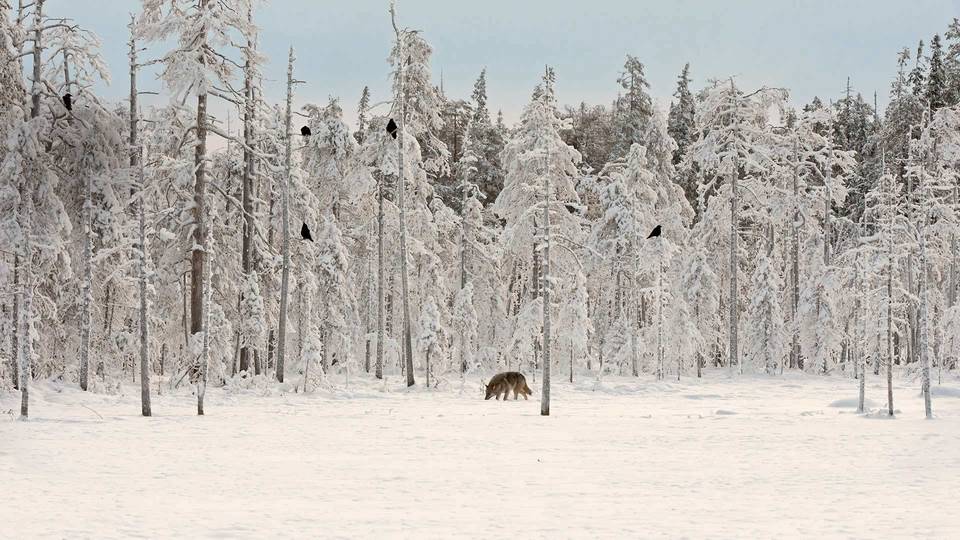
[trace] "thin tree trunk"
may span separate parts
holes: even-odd
[[[137,207],[139,224],[139,248],[140,254],[138,262],[140,312],[139,316],[140,336],[141,393],[142,416],[151,416],[150,375],[149,344],[149,319],[147,293],[147,254],[144,200],[145,180],[144,166],[141,160],[139,166],[139,187],[140,193],[138,197]]]
[[[800,280],[799,275],[800,271],[799,224],[801,218],[800,213],[799,174],[800,158],[798,146],[798,134],[794,140],[794,147],[793,190],[793,202],[794,206],[792,230],[791,263],[792,268],[791,277],[791,309],[792,307],[790,369],[802,368],[800,357],[799,332],[799,323],[798,319],[799,313]]]
[[[20,364],[21,420],[27,420],[29,411],[29,384],[32,373],[32,341],[30,330],[33,313],[34,278],[33,274],[32,243],[34,205],[33,200],[34,195],[30,182],[25,180],[21,191],[22,195],[21,203],[22,235],[21,256],[23,260],[24,273],[21,294],[22,309],[20,311],[20,348],[19,352]],[[43,12],[44,0],[37,0],[34,9],[33,77],[31,93],[32,101],[30,117],[35,120],[40,114],[41,93],[38,87],[41,81]]]
[[[13,388],[18,391],[20,386],[19,379],[19,346],[20,324],[19,317],[21,297],[20,296],[20,256],[19,252],[14,255],[12,290],[15,296],[12,308],[12,316],[11,321],[13,330],[11,340],[11,355],[10,364]],[[20,190],[22,193],[22,186]]]
[[[413,368],[413,357],[409,299],[408,256],[405,199],[405,157],[404,144],[406,132],[405,103],[406,99],[405,78],[406,59],[405,54],[401,51],[399,66],[399,97],[398,146],[398,187],[401,264],[402,303],[403,313],[403,347],[407,386],[411,388],[415,383]],[[391,19],[395,32],[398,45],[402,50],[405,41],[396,24],[396,16],[393,4],[391,4]]]
[[[921,168],[920,204],[923,214],[922,226],[919,232],[920,264],[919,274],[920,298],[920,328],[919,351],[921,366],[922,393],[924,398],[925,416],[928,420],[933,418],[931,398],[931,365],[929,351],[929,340],[928,269],[928,259],[926,235],[930,222],[930,213],[927,205],[930,192],[929,183],[925,166]]]
[[[735,158],[731,180],[731,197],[730,270],[729,315],[729,348],[728,369],[732,370],[733,363],[741,364],[738,354],[738,323],[739,319],[738,278],[738,252],[739,248],[738,221],[738,209],[739,201],[737,195],[737,161]]]
[[[466,208],[468,201],[468,187],[464,179],[463,187],[461,212],[462,216],[461,221],[460,269],[460,289],[461,293],[465,289],[467,282],[467,247],[468,229],[466,215]],[[463,379],[467,370],[466,339],[467,328],[464,320],[459,337],[460,345],[459,349],[461,378]]]
[[[892,377],[893,353],[892,311],[893,277],[893,234],[894,212],[892,197],[893,192],[892,186],[887,185],[887,192],[888,208],[887,225],[887,273],[886,296],[886,323],[887,329],[886,333],[887,339],[886,372],[888,411],[889,416],[894,416]],[[889,178],[885,181],[890,182]]]
[[[93,299],[92,290],[93,271],[92,267],[93,221],[93,196],[92,175],[85,171],[78,171],[83,179],[84,191],[83,220],[83,279],[81,287],[81,295],[79,369],[79,387],[85,392],[88,388],[89,364],[89,354],[91,335],[92,318],[91,311]],[[64,50],[64,65],[65,79],[68,93],[70,88],[69,62],[67,52]],[[134,92],[134,83],[131,81],[131,91]]]
[[[205,279],[206,255],[205,250],[207,233],[206,214],[206,181],[207,101],[208,97],[206,91],[201,91],[197,98],[198,107],[197,114],[197,144],[195,154],[195,176],[193,216],[194,220],[194,229],[191,262],[191,285],[190,308],[191,335],[195,336],[205,331],[204,318]],[[198,385],[202,383],[205,369],[202,364],[204,359],[200,357],[197,377]],[[203,414],[202,389],[198,387],[198,414]],[[205,5],[207,0],[201,0],[201,4]]]
[[[550,215],[550,206],[552,191],[550,179],[550,159],[548,151],[546,158],[546,170],[544,176],[543,218],[544,222],[544,243],[541,264],[543,275],[543,293],[542,297],[543,307],[543,371],[541,409],[541,415],[546,416],[550,415],[551,351],[551,286],[550,282],[551,278],[550,270],[551,266],[551,243],[552,237]]]
[[[373,306],[372,297],[373,293],[372,272],[372,256],[370,249],[372,242],[372,235],[368,238],[367,245],[367,253],[366,257],[367,261],[366,291],[365,298],[366,302],[365,317],[365,349],[364,372],[369,374],[371,367],[372,346],[371,346],[370,335],[372,331],[372,310]]]
[[[291,126],[292,122],[293,76],[294,52],[291,46],[289,50],[287,77],[287,91],[285,125],[286,146],[285,155],[285,174],[281,191],[282,199],[281,205],[282,223],[282,267],[281,292],[276,367],[276,377],[279,382],[284,382],[284,360],[285,352],[290,263],[289,242],[289,184],[291,180],[292,168],[292,141]]]
[[[147,291],[147,257],[145,211],[145,176],[144,165],[138,142],[138,125],[137,56],[136,41],[133,33],[134,21],[130,22],[131,34],[129,55],[130,63],[130,169],[138,168],[138,182],[136,200],[136,206],[138,218],[138,242],[139,320],[140,342],[141,392],[141,411],[143,416],[151,416],[149,342],[149,321]]]
[[[859,338],[856,351],[859,366],[858,373],[859,371],[858,407],[857,412],[861,414],[865,412],[866,362],[866,349],[867,293],[866,280],[861,259],[858,253],[857,259],[857,263],[858,292],[860,297],[859,308],[860,313],[858,327],[858,332]],[[866,213],[864,212],[863,220],[866,221]]]
[[[663,259],[664,254],[662,237],[657,237],[658,249],[658,277],[657,298],[658,302],[657,309],[657,379],[662,381],[665,377],[665,357],[663,333],[664,333],[664,312],[663,277],[665,271],[665,267]],[[678,363],[678,381],[679,379],[680,370]]]
[[[375,378],[380,379],[384,378],[383,370],[385,329],[385,262],[384,239],[384,178],[380,176],[378,185],[377,241],[378,257],[378,286],[377,317],[377,344],[375,368]]]
[[[202,347],[200,373],[197,395],[198,399],[198,415],[204,415],[204,400],[208,377],[209,361],[209,309],[211,294],[210,285],[210,265],[204,265],[205,271],[203,276],[204,286],[204,294],[202,306],[203,326]],[[208,253],[211,249],[210,234],[208,230],[203,246],[204,253]]]
[[[254,36],[250,35],[247,40],[247,46],[244,52],[245,56],[244,75],[244,121],[243,125],[244,135],[244,167],[242,183],[242,204],[243,214],[241,266],[244,278],[249,279],[253,270],[253,233],[255,226],[253,204],[253,197],[256,160],[252,149],[255,144],[254,135],[254,125],[256,112],[254,86],[254,52],[256,48],[256,42]],[[239,362],[239,371],[246,374],[250,369],[251,358],[253,348],[245,342],[240,349]],[[252,25],[252,8],[248,9],[248,22]]]

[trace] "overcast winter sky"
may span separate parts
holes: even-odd
[[[841,94],[847,75],[866,98],[878,90],[882,107],[895,69],[895,55],[902,46],[916,47],[916,40],[944,32],[952,17],[960,15],[959,0],[402,0],[398,2],[401,24],[422,30],[435,50],[433,65],[437,81],[442,69],[447,95],[468,98],[475,78],[484,65],[488,68],[488,89],[492,110],[502,108],[509,122],[517,118],[545,64],[554,66],[558,75],[558,95],[562,103],[607,103],[616,95],[616,77],[627,53],[637,55],[646,66],[652,94],[663,103],[672,95],[677,74],[689,60],[697,88],[709,78],[737,75],[745,89],[765,84],[790,88],[794,102],[806,103],[815,95],[833,99]],[[363,85],[370,85],[375,102],[385,97],[388,87],[386,58],[392,38],[386,0],[274,0],[261,7],[256,18],[263,29],[261,46],[272,62],[266,69],[268,98],[279,101],[287,47],[292,44],[298,52],[297,76],[309,83],[299,88],[298,102],[325,101],[328,95],[340,96],[350,121]],[[139,10],[140,0],[48,0],[49,14],[69,16],[101,35],[115,80],[107,95],[119,97],[124,93],[128,12]]]

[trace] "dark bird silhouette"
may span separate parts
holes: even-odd
[[[386,126],[386,131],[391,135],[393,139],[397,139],[397,133],[398,127],[394,120],[390,118]]]
[[[314,241],[311,234],[310,230],[306,223],[303,223],[301,230],[301,236],[303,240],[311,241],[312,242]]]
[[[301,135],[305,137],[308,137],[312,135],[311,129],[307,126],[303,126],[301,129]]]
[[[66,93],[63,97],[62,99],[65,107],[67,111],[72,111],[72,96],[70,93]]]
[[[660,237],[661,235],[662,230],[661,229],[661,225],[657,225],[650,234],[647,238],[648,239],[656,237]]]
[[[580,207],[577,205],[570,203],[565,203],[564,205],[570,214],[577,215],[580,213]]]

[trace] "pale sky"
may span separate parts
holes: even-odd
[[[952,18],[960,15],[959,0],[398,0],[400,24],[421,30],[434,49],[433,70],[437,82],[442,71],[447,96],[468,98],[478,71],[487,66],[490,109],[502,109],[508,121],[516,121],[546,63],[554,67],[558,76],[557,91],[560,103],[609,103],[617,94],[616,78],[627,53],[637,56],[646,66],[653,96],[664,106],[668,103],[683,64],[690,61],[696,89],[708,79],[735,75],[745,89],[766,85],[789,88],[794,103],[807,103],[816,95],[828,99],[840,97],[848,76],[869,101],[877,90],[882,108],[895,70],[897,50],[944,32]],[[271,59],[265,70],[268,100],[281,101],[287,47],[293,45],[298,53],[297,77],[308,82],[299,88],[297,102],[325,102],[329,95],[339,96],[349,121],[353,119],[362,87],[369,84],[375,101],[386,98],[389,86],[387,58],[392,37],[387,0],[272,0],[257,11],[263,52]],[[103,94],[120,99],[126,91],[126,49],[128,13],[139,9],[140,0],[47,0],[49,15],[70,17],[102,36],[115,82]],[[146,76],[141,89],[159,89],[159,83]]]

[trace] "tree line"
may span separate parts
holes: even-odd
[[[713,80],[694,91],[690,63],[683,67],[668,111],[655,106],[641,60],[627,55],[612,104],[559,105],[557,73],[546,66],[516,126],[490,111],[483,69],[468,100],[450,97],[432,80],[431,47],[422,33],[402,26],[393,5],[384,18],[395,34],[387,65],[393,86],[380,102],[364,87],[351,131],[338,98],[293,110],[298,81],[294,49],[286,60],[286,100],[270,104],[262,94],[265,67],[252,0],[145,0],[129,25],[129,99],[119,103],[99,98],[93,85],[109,78],[98,36],[45,10],[45,0],[17,4],[0,0],[0,301],[0,381],[22,392],[21,416],[28,417],[30,381],[52,379],[89,391],[118,392],[123,381],[140,382],[143,415],[151,415],[150,395],[185,384],[194,385],[200,415],[207,384],[243,388],[273,380],[299,392],[332,383],[332,376],[402,377],[406,385],[462,385],[468,375],[518,369],[542,378],[542,414],[548,414],[551,369],[570,379],[610,374],[701,377],[706,367],[777,374],[790,370],[859,378],[862,411],[867,376],[886,377],[888,414],[893,414],[893,366],[921,379],[929,417],[931,379],[955,368],[960,355],[957,232],[960,101],[960,21],[915,51],[902,50],[883,113],[848,83],[842,96],[794,108],[782,87],[740,88],[734,78]],[[210,114],[211,102],[222,102],[240,119],[238,127]],[[144,92],[168,95],[168,104],[145,107],[138,100]],[[139,74],[147,65],[160,68],[160,82],[145,84]]]

